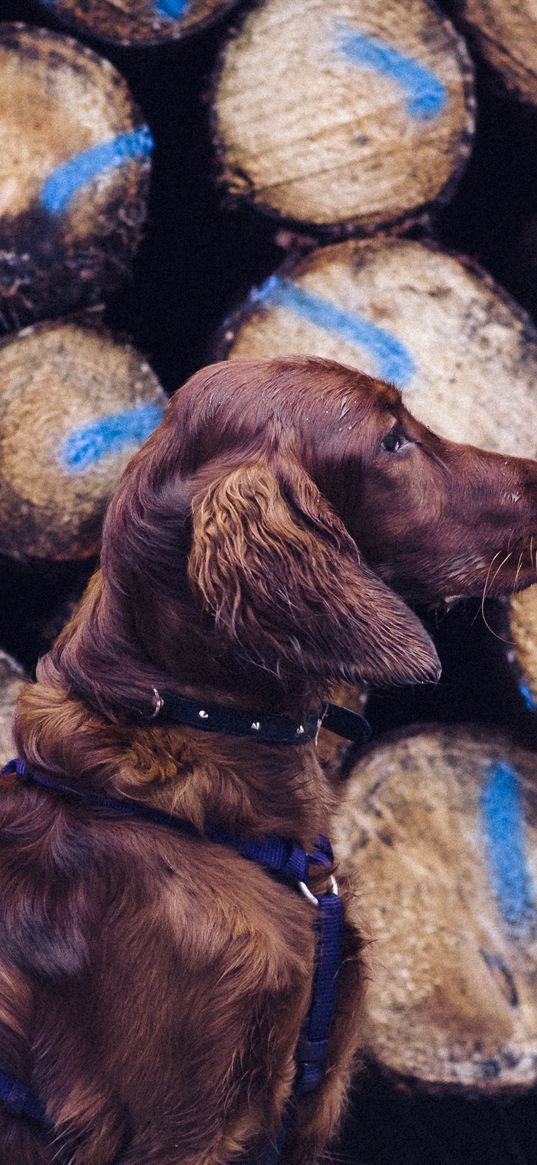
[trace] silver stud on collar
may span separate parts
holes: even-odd
[[[164,699],[160,695],[157,688],[152,688],[153,694],[154,709],[149,718],[151,720],[156,719],[161,711],[164,705]]]
[[[296,730],[296,735],[303,735],[305,730],[303,725],[299,725],[297,729]]]
[[[260,721],[256,721],[251,724],[251,730],[256,732],[260,731],[261,727]]]
[[[199,718],[204,720],[208,719],[209,715],[209,713],[205,710],[200,710],[198,714]]]

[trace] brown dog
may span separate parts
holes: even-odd
[[[403,683],[435,679],[440,669],[432,642],[401,596],[430,601],[453,595],[499,594],[536,580],[532,543],[537,530],[537,464],[446,442],[411,418],[395,389],[330,361],[297,359],[219,364],[200,371],[174,396],[163,423],[129,465],[106,518],[101,564],[74,619],[39,666],[37,683],[24,689],[16,717],[17,748],[30,770],[68,785],[150,805],[187,818],[204,835],[216,823],[248,837],[275,833],[309,847],[318,832],[328,833],[336,794],[319,766],[315,742],[290,747],[158,722],[158,691],[164,689],[232,707],[303,717],[319,705],[335,682]],[[222,1165],[256,1153],[277,1130],[293,1083],[296,1044],[311,992],[315,907],[281,881],[223,847],[74,801],[7,775],[3,778],[0,821],[0,1068],[31,1087],[46,1111],[49,1133],[21,1115],[0,1114],[0,1159],[13,1165]],[[286,1165],[313,1165],[336,1130],[360,1038],[361,939],[348,921],[327,1074],[317,1090],[301,1102],[284,1150]]]

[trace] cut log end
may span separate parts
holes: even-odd
[[[118,342],[102,330],[62,323],[28,329],[0,345],[0,374],[3,389],[0,404],[0,550],[13,556],[58,559],[87,557],[97,550],[105,507],[129,458],[160,421],[167,399],[148,363],[129,346]]]
[[[243,199],[287,222],[315,234],[333,235],[370,231],[382,224],[400,222],[449,197],[469,155],[474,123],[473,73],[464,43],[441,13],[423,0],[414,0],[405,6],[405,19],[401,20],[400,6],[392,0],[383,6],[365,4],[351,16],[345,0],[331,0],[320,8],[313,0],[270,0],[247,15],[239,32],[224,47],[214,89],[213,118],[223,185],[233,199]]]
[[[78,0],[39,0],[42,6],[53,12],[55,16],[67,26],[83,34],[108,43],[126,46],[149,46],[180,40],[211,25],[221,18],[236,4],[238,0],[92,0],[91,6]]]
[[[152,138],[121,76],[105,61],[71,39],[29,26],[0,24],[0,142],[4,177],[0,177],[0,330],[10,330],[47,316],[58,316],[75,307],[98,302],[124,283],[140,239],[145,218]]]
[[[367,995],[364,1040],[369,1052],[387,1071],[432,1090],[450,1089],[470,1094],[508,1094],[534,1087],[537,1080],[537,1009],[535,993],[537,970],[537,902],[535,895],[537,864],[537,796],[535,756],[485,729],[432,728],[377,745],[358,763],[351,777],[337,833],[337,853],[343,867],[352,868],[359,890],[361,915],[372,932],[371,971]]]

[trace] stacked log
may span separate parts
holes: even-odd
[[[473,73],[463,40],[429,0],[388,0],[383,4],[363,0],[350,6],[346,0],[329,0],[320,7],[315,0],[267,0],[247,15],[238,33],[225,44],[214,86],[213,121],[222,182],[232,199],[242,200],[314,235],[332,236],[374,230],[381,224],[407,223],[432,205],[438,206],[451,196],[469,155],[473,129]]]
[[[124,283],[141,236],[145,216],[152,138],[122,76],[106,61],[72,39],[37,28],[16,24],[1,24],[0,29],[0,147],[3,171],[0,180],[0,330],[14,330],[37,319],[59,316],[76,307],[100,302]]]
[[[533,106],[537,105],[537,12],[533,0],[452,0],[452,8],[464,25],[480,53],[501,79],[508,91]]]
[[[83,35],[114,44],[129,46],[148,46],[181,40],[192,33],[199,32],[223,17],[238,0],[111,0],[93,0],[89,5],[82,0],[39,0],[42,6],[54,13],[60,21]]]
[[[97,552],[104,509],[130,456],[160,421],[167,399],[148,363],[129,345],[115,340],[104,329],[65,322],[28,328],[0,345],[0,551],[18,557],[65,559],[85,557]]]
[[[308,353],[332,358],[397,384],[404,392],[405,403],[420,420],[448,438],[515,455],[533,457],[537,456],[537,399],[534,388],[537,372],[537,331],[527,315],[479,268],[432,245],[408,240],[382,239],[351,241],[319,249],[297,262],[290,262],[253,292],[224,324],[216,345],[216,355],[233,359]]]
[[[14,752],[14,746],[11,725],[12,718],[17,697],[25,681],[24,673],[17,663],[4,652],[0,650],[0,769],[10,760]]]
[[[506,656],[512,670],[513,677],[527,709],[532,713],[537,713],[537,586],[533,586],[509,599],[506,605],[506,619],[503,624],[508,632]]]
[[[371,929],[370,966],[363,1042],[368,1053],[392,1075],[429,1089],[452,1089],[474,1094],[506,1095],[534,1087],[537,1082],[537,898],[537,796],[535,756],[487,729],[450,727],[411,731],[397,741],[384,740],[366,753],[351,774],[337,831],[337,852],[343,866],[353,871],[359,894],[360,913]]]

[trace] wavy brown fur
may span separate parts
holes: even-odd
[[[164,688],[231,705],[301,715],[316,705],[336,682],[402,683],[436,678],[439,668],[433,644],[402,596],[435,600],[447,595],[480,593],[493,563],[502,563],[493,584],[495,594],[535,579],[530,542],[537,528],[537,465],[446,443],[412,419],[393,388],[327,361],[299,359],[219,364],[197,373],[172,400],[163,423],[128,466],[104,525],[102,562],[75,617],[38,668],[38,683],[23,690],[15,719],[18,750],[30,767],[84,787],[139,799],[189,818],[202,832],[208,822],[251,834],[278,833],[309,845],[317,832],[328,832],[337,792],[319,766],[315,744],[286,748],[152,722],[153,688]],[[98,812],[5,778],[0,806],[0,1067],[32,1085],[44,1105],[53,1130],[48,1141],[24,1120],[0,1113],[0,1160],[18,1165],[226,1165],[241,1151],[252,1153],[277,1129],[291,1088],[296,1043],[311,991],[314,909],[293,892],[233,853],[158,828]],[[337,1128],[360,1038],[361,937],[349,917],[328,1074],[315,1096],[303,1101],[285,1156],[286,1165],[315,1165]]]

